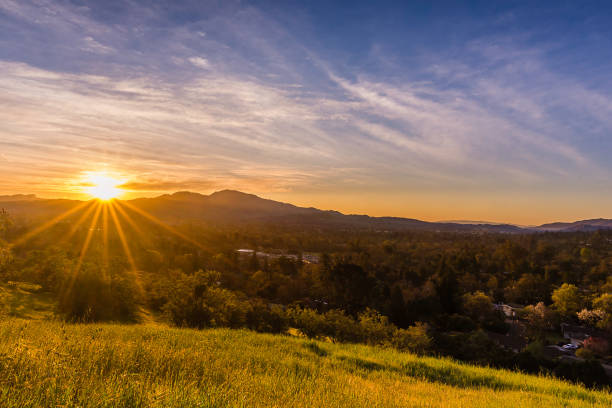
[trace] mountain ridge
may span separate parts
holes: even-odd
[[[593,231],[603,229],[612,229],[612,220],[602,218],[569,222],[557,222],[528,227],[505,223],[497,223],[482,221],[447,221],[431,222],[405,217],[383,216],[376,217],[360,214],[346,214],[333,210],[323,210],[312,207],[300,207],[293,204],[281,202],[234,190],[225,189],[207,195],[188,191],[183,191],[151,197],[122,200],[169,223],[176,223],[190,221],[201,221],[213,223],[270,223],[281,225],[356,228],[396,231],[401,230],[419,230],[434,231],[515,233]],[[39,198],[32,194],[26,194],[0,196],[0,207],[18,216],[45,216],[66,211],[84,200],[80,200]]]

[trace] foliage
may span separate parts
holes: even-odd
[[[599,337],[588,337],[583,343],[583,349],[591,352],[595,355],[600,356],[606,356],[609,350],[609,343],[606,339]]]
[[[491,298],[481,291],[477,291],[473,293],[467,293],[463,295],[463,309],[465,314],[473,320],[482,323],[493,318],[495,314],[493,306],[493,301]]]
[[[398,329],[393,332],[391,343],[394,347],[400,350],[404,350],[421,355],[431,350],[432,345],[432,338],[427,334],[428,329],[426,324],[418,322],[413,326],[412,326],[407,329]]]
[[[585,308],[578,312],[577,315],[579,320],[590,326],[596,326],[606,317],[606,313],[602,310],[599,309],[589,310]]]
[[[387,317],[372,309],[367,309],[358,315],[358,321],[362,339],[367,343],[375,345],[378,344],[383,344],[390,339],[394,331],[395,327],[390,324]]]
[[[556,317],[555,313],[542,302],[539,302],[535,305],[528,305],[522,311],[524,319],[528,322],[533,337],[540,337],[545,336],[546,332],[555,328],[556,326]]]
[[[597,325],[601,328],[612,332],[612,293],[605,293],[600,296],[594,299],[593,304],[594,309],[598,310],[601,317]]]
[[[581,311],[582,299],[579,290],[575,285],[564,283],[561,287],[552,292],[553,307],[563,316],[568,317],[574,316],[580,309]]]

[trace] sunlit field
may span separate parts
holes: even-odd
[[[10,319],[0,322],[0,365],[3,375],[0,381],[0,407],[214,407],[221,406],[244,407],[259,406],[264,407],[393,407],[400,406],[423,407],[609,407],[612,403],[612,395],[587,389],[551,379],[465,365],[442,359],[419,357],[386,349],[357,345],[339,345],[286,336],[258,334],[244,330],[214,329],[201,331],[136,325],[132,326],[106,324],[74,325],[48,321],[32,321]]]

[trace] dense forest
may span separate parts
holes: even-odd
[[[179,327],[243,327],[266,332],[285,332],[291,328],[306,336],[341,342],[362,342],[387,346],[419,353],[451,356],[461,360],[534,372],[545,372],[594,386],[610,384],[601,364],[609,360],[612,325],[612,231],[578,232],[547,232],[512,234],[374,230],[361,228],[302,228],[272,224],[216,225],[195,221],[173,226],[153,222],[145,216],[126,208],[116,212],[105,210],[96,222],[84,221],[86,214],[77,213],[38,233],[37,229],[45,220],[28,219],[0,211],[0,276],[4,284],[23,282],[34,283],[57,299],[57,315],[68,321],[139,321],[144,311]],[[596,334],[576,353],[580,361],[571,362],[549,358],[544,351],[547,345],[558,343],[561,323],[591,328]],[[512,351],[499,338],[523,338],[528,346]],[[497,305],[513,305],[516,315],[510,319]]]

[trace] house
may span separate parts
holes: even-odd
[[[506,317],[506,318],[513,319],[517,319],[518,317],[518,311],[524,308],[524,306],[523,305],[508,303],[510,304],[498,303],[497,304],[493,304],[493,306],[497,311],[501,311]]]
[[[574,325],[563,323],[561,325],[561,330],[562,334],[565,339],[569,340],[569,343],[573,344],[577,346],[581,346],[584,341],[588,338],[592,336],[596,336],[601,334],[601,330],[589,327],[583,326]]]

